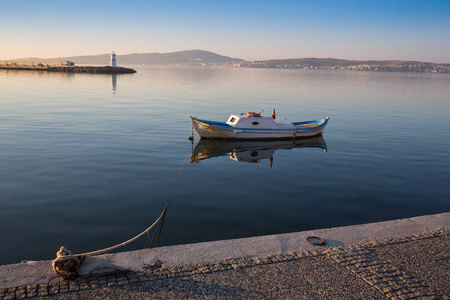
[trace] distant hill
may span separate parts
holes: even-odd
[[[134,64],[157,65],[210,66],[241,67],[242,68],[266,68],[299,69],[327,69],[342,70],[365,71],[419,72],[429,72],[450,73],[450,64],[440,64],[428,62],[393,60],[350,60],[331,58],[305,58],[283,59],[274,59],[259,61],[246,61],[241,59],[224,56],[208,51],[198,50],[189,50],[167,53],[137,53],[122,55],[117,55],[117,66]],[[69,60],[73,62],[77,65],[96,65],[105,66],[110,64],[110,54],[67,57],[51,58],[47,59],[33,58],[16,59],[15,61],[32,61],[37,62]]]
[[[428,63],[416,61],[387,60],[367,60],[363,61],[359,60],[350,60],[330,58],[296,58],[294,59],[274,59],[262,61],[258,61],[258,63],[265,63],[269,67],[276,67],[282,65],[293,65],[308,66],[319,67],[346,66],[350,66],[359,64],[376,65],[374,64],[383,65],[388,65],[411,64],[432,64]]]
[[[118,65],[136,64],[157,65],[190,65],[213,64],[221,64],[244,61],[241,59],[233,58],[216,54],[212,52],[200,50],[185,50],[187,51],[182,51],[167,53],[136,53],[116,56]],[[25,60],[29,61],[30,59],[37,62],[48,61],[52,61],[69,60],[75,62],[76,65],[110,65],[110,54],[102,54],[100,55],[80,56],[43,59],[39,58],[32,58],[16,59],[19,60]]]

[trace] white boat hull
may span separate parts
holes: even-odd
[[[293,123],[295,128],[289,129],[276,129],[272,128],[268,129],[257,129],[233,127],[221,122],[215,122],[203,120],[193,117],[191,117],[192,124],[201,138],[218,139],[292,139],[315,136],[323,133],[329,119],[329,117],[324,119],[304,122]],[[307,126],[307,124],[317,124],[317,126]]]

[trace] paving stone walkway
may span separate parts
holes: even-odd
[[[112,273],[96,277],[81,277],[72,281],[61,281],[49,284],[22,286],[0,290],[0,300],[25,299],[446,299],[450,299],[450,230],[446,229],[434,232],[337,247],[319,247],[314,251],[295,252],[262,257],[240,258],[203,264],[162,269],[157,266],[149,266],[142,272]]]

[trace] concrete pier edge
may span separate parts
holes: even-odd
[[[421,239],[431,238],[449,234],[450,213],[442,213],[396,220],[292,233],[228,240],[173,246],[118,253],[106,254],[87,258],[80,269],[80,277],[77,284],[66,281],[61,281],[51,268],[51,261],[31,261],[24,263],[0,266],[0,298],[4,298],[8,293],[34,289],[38,291],[41,287],[44,296],[51,294],[52,286],[57,287],[58,293],[64,292],[63,286],[67,285],[67,293],[73,285],[80,289],[85,282],[89,282],[88,278],[101,278],[104,284],[111,286],[119,284],[117,280],[123,274],[134,274],[128,283],[201,273],[236,269],[244,266],[248,266],[293,260],[304,257],[325,255],[330,249],[351,248],[359,251],[368,247],[375,247]],[[326,240],[327,245],[318,247],[309,244],[304,241],[309,236],[317,236]],[[96,284],[85,284],[85,289],[95,288]]]

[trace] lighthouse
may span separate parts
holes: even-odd
[[[116,66],[117,68],[116,61],[116,55],[113,50],[113,53],[111,55],[110,62],[110,66],[115,68]]]

